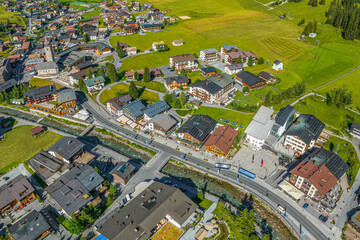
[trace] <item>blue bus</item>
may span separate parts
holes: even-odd
[[[253,180],[254,180],[256,176],[255,174],[248,171],[242,168],[239,168],[238,173],[241,174],[241,175]]]

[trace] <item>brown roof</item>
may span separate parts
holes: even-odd
[[[144,74],[144,70],[142,68],[141,70],[137,70],[133,71],[135,70],[128,71],[125,73],[126,77],[133,76],[135,72],[136,71],[139,75],[143,75]],[[161,75],[161,71],[159,69],[155,68],[150,68],[152,69],[149,69],[150,74],[153,76]]]
[[[178,62],[194,61],[196,61],[196,58],[191,54],[182,54],[184,55],[179,55],[171,57],[175,63]]]
[[[82,69],[82,70],[71,75],[69,75],[76,79],[80,79],[78,78],[83,77],[87,75],[87,73],[88,69],[90,69],[90,70],[92,73],[96,71],[95,70],[93,67],[88,67],[90,68],[86,68]]]
[[[41,132],[45,130],[41,127],[39,126],[35,127],[29,131],[33,134],[31,135],[36,135]]]
[[[335,184],[338,180],[329,170],[324,164],[320,166],[318,166],[309,161],[303,161],[296,167],[290,171],[290,173],[295,174],[301,177],[308,179],[317,189],[322,195],[326,195]]]
[[[214,132],[206,142],[204,145],[207,146],[215,146],[220,149],[220,150],[226,154],[230,149],[233,144],[238,133],[235,129],[229,126],[221,126],[216,128]]]
[[[228,53],[228,56],[233,59],[236,59],[240,57],[241,53],[239,52],[232,52]]]

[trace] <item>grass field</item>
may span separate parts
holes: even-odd
[[[176,240],[182,235],[183,231],[183,230],[176,227],[170,223],[168,222],[150,239],[155,240]]]
[[[137,81],[134,83],[138,86],[145,87],[152,90],[159,92],[165,93],[166,92],[166,88],[165,88],[164,84],[160,83],[161,82],[152,81],[147,83],[143,81]]]
[[[328,106],[325,101],[318,97],[311,96],[301,101],[294,106],[296,111],[301,113],[308,114],[313,114],[319,119],[326,124],[341,130],[342,123],[347,120],[347,115],[352,116],[355,122],[360,122],[360,116],[344,108],[338,108],[335,106]]]
[[[256,104],[261,102],[261,97],[265,97],[269,90],[270,92],[271,88],[272,87],[268,86],[261,89],[255,91],[251,91],[247,94],[244,94],[244,93],[240,91],[237,91],[236,90],[234,99],[239,101],[244,105],[256,105]]]
[[[124,83],[120,83],[113,86],[112,86],[110,90],[104,90],[100,96],[100,102],[104,104],[109,100],[117,96],[119,96],[128,92],[129,85],[128,85]],[[159,97],[157,93],[151,92],[146,90],[145,89],[139,97],[151,103],[153,103],[159,101]]]
[[[31,86],[35,87],[39,87],[44,86],[51,85],[55,84],[57,89],[59,89],[63,88],[63,86],[59,84],[55,83],[48,79],[42,79],[33,77],[33,78],[30,79],[29,84]]]
[[[61,138],[61,136],[55,133],[48,131],[44,134],[38,137],[32,137],[30,130],[35,126],[26,125],[22,126],[16,127],[10,131],[5,133],[5,139],[2,141],[0,141],[0,151],[2,156],[0,162],[0,173],[6,172],[17,165],[26,161],[35,154],[42,149],[47,149],[53,144]]]
[[[305,80],[309,89],[319,86],[347,72],[357,65],[357,60],[360,56],[360,44],[355,41],[345,41],[341,36],[341,32],[331,26],[322,24],[325,20],[325,13],[331,1],[327,1],[326,5],[315,7],[308,6],[306,0],[299,3],[286,3],[271,10],[264,6],[252,0],[230,0],[226,1],[212,0],[207,1],[193,0],[147,0],[160,9],[169,9],[171,15],[192,17],[188,20],[181,20],[174,26],[166,27],[162,33],[148,33],[144,36],[136,35],[111,37],[110,41],[113,46],[119,41],[136,47],[142,51],[150,49],[153,41],[163,41],[170,47],[169,51],[161,53],[157,52],[141,55],[131,59],[125,59],[122,66],[122,70],[137,69],[145,67],[155,67],[168,64],[170,56],[186,53],[195,53],[199,56],[199,50],[207,48],[214,48],[219,49],[222,44],[235,44],[243,50],[251,50],[271,63],[276,59],[284,62],[285,70],[280,72],[274,72],[265,64],[245,69],[256,73],[263,70],[268,70],[275,73],[282,81],[275,87],[280,90],[284,90],[299,81]],[[310,38],[305,43],[296,40],[305,26],[297,26],[297,23],[304,17],[306,22],[317,19],[318,29],[316,38]],[[186,43],[182,46],[176,47],[172,46],[171,41],[177,39],[183,39]],[[277,18],[285,12],[289,17],[284,20]],[[316,39],[320,41],[319,46],[315,43]],[[265,3],[269,0],[260,0]]]
[[[26,18],[20,16],[21,13],[11,12],[6,11],[6,8],[2,6],[0,6],[0,23],[6,23],[9,19],[10,23],[16,23],[26,28],[28,22]]]
[[[213,204],[213,201],[209,200],[210,199],[205,199],[203,196],[203,192],[200,190],[197,195],[198,196],[196,196],[191,200],[195,203],[200,207],[206,210]]]
[[[97,16],[98,16],[100,12],[98,11],[102,8],[97,8],[93,11],[91,11],[86,13],[82,15],[81,16],[83,20],[87,20],[92,18],[90,17]]]
[[[223,122],[218,119],[221,118],[231,121],[229,122],[236,122],[239,127],[242,123],[246,128],[251,121],[254,115],[252,114],[247,114],[235,111],[224,109],[223,109],[208,107],[201,106],[199,109],[187,110],[176,110],[176,111],[180,116],[184,116],[187,114],[195,115],[196,114],[204,114],[209,116],[219,123],[226,125],[230,125]]]

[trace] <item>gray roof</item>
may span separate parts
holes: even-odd
[[[238,64],[234,64],[226,66],[229,70],[234,71],[232,70],[243,69],[243,65],[239,63]]]
[[[85,147],[85,144],[73,137],[64,136],[63,138],[62,138],[54,144],[47,150],[55,152],[67,160],[71,159],[72,157],[82,149]]]
[[[167,85],[171,85],[174,80],[177,84],[185,83],[189,83],[189,78],[186,76],[170,76],[172,77],[168,77],[164,79]]]
[[[34,188],[33,187],[27,179],[26,177],[21,174],[20,174],[6,184],[0,187],[0,209],[4,208],[6,206],[15,200],[18,201],[24,198],[34,192]],[[25,195],[20,196],[20,192],[21,193],[25,191],[27,191]]]
[[[61,160],[55,157],[49,153],[43,150],[41,150],[29,160],[28,159],[28,163],[36,172],[38,174],[44,179],[47,179],[54,175],[57,171],[61,170],[62,167],[67,168],[68,164]]]
[[[350,132],[355,135],[360,135],[360,125],[356,123],[352,123],[351,125]]]
[[[29,90],[24,93],[25,96],[31,98],[40,98],[51,95],[55,93],[56,93],[56,86],[54,85],[46,85],[48,86],[37,87]]]
[[[64,103],[72,101],[77,99],[75,93],[76,92],[72,89],[63,89],[65,90],[60,90],[58,93],[58,102],[60,103]]]
[[[146,110],[144,110],[144,113],[150,118],[154,117],[154,116],[163,112],[171,108],[170,107],[165,101],[159,101],[155,103],[149,106],[148,106]]]
[[[267,72],[263,71],[258,74],[259,76],[268,80],[272,79],[273,77],[274,79],[274,75],[271,74]]]
[[[23,217],[18,221],[10,226],[8,229],[10,233],[15,240],[34,240],[39,238],[43,233],[51,228],[47,221],[46,220],[43,215],[35,210],[33,210],[33,211]]]
[[[190,135],[196,139],[200,141],[202,141],[212,132],[215,127],[217,123],[215,120],[210,117],[206,115],[194,115],[192,116],[191,116],[189,120],[188,120],[178,129],[177,133],[186,133]]]
[[[223,44],[223,48],[227,51],[230,51],[232,49],[239,50],[237,51],[241,50],[235,45],[229,45],[225,44],[224,46]]]
[[[190,217],[197,208],[196,204],[177,188],[155,181],[148,187],[121,209],[114,213],[109,214],[109,215],[103,224],[100,223],[97,230],[108,239],[117,240],[136,240],[134,239],[142,240],[147,239],[150,235],[152,230],[166,215],[170,215],[172,219],[181,225]]]
[[[262,82],[266,81],[250,72],[246,71],[242,71],[238,73],[235,75],[242,79],[242,82],[248,84],[246,85],[252,86],[258,83],[258,82]]]
[[[158,125],[163,129],[166,131],[170,130],[173,127],[178,123],[178,119],[177,121],[172,115],[168,114],[158,114],[150,120],[149,119],[149,123],[154,123]]]
[[[275,123],[281,126],[282,126],[287,122],[290,117],[294,115],[295,111],[295,108],[292,106],[288,105],[284,107],[283,107],[277,115],[275,119]],[[291,121],[293,120],[292,118]]]
[[[93,65],[93,63],[90,59],[89,61],[84,62],[77,65],[76,66],[77,68],[81,70],[82,69],[89,67]]]
[[[127,94],[125,94],[120,96],[109,100],[108,103],[111,103],[115,109],[116,108],[117,110],[121,110],[124,105],[128,103],[132,100],[131,96]]]
[[[278,60],[275,60],[273,63],[276,65],[280,64],[282,62]]]
[[[313,115],[309,114],[301,114],[299,117],[290,127],[285,133],[287,135],[296,136],[298,137],[308,145],[313,140],[317,140],[325,126],[326,125]]]
[[[201,88],[205,90],[211,94],[214,95],[225,87],[234,82],[234,79],[230,76],[226,74],[218,73],[219,74],[215,74],[207,78],[202,81],[191,84],[190,87],[196,87]]]
[[[63,209],[69,215],[86,205],[94,199],[89,192],[91,191],[102,183],[104,179],[90,166],[81,164],[73,168],[69,171],[64,174],[59,178],[52,184],[45,189]]]
[[[129,176],[135,171],[135,166],[128,162],[125,162],[123,161],[118,164],[111,170],[110,174],[114,174],[118,176],[123,179],[125,179]]]
[[[146,107],[142,100],[143,99],[138,99],[124,106],[124,108],[128,109],[135,117],[139,117],[143,114]]]
[[[264,106],[261,106],[246,129],[244,133],[251,136],[261,140],[265,140],[274,124],[274,120],[271,117],[274,111],[274,110]]]
[[[58,68],[56,63],[54,62],[44,62],[37,64],[37,70],[51,69],[55,69]]]

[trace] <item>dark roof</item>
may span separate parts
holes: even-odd
[[[30,165],[32,169],[34,169],[36,173],[46,180],[47,179],[54,175],[57,171],[61,171],[67,168],[68,164],[61,160],[55,157],[49,153],[43,150],[41,150],[29,160],[28,159],[28,164]]]
[[[289,117],[293,116],[293,115],[295,112],[295,108],[292,106],[288,105],[284,107],[283,107],[277,115],[275,119],[275,123],[282,126],[288,121]]]
[[[81,70],[82,69],[92,66],[93,64],[91,60],[84,62],[77,65],[76,66],[77,68]]]
[[[48,96],[53,94],[56,93],[56,86],[54,85],[46,85],[48,86],[37,87],[29,90],[24,93],[25,96],[31,98],[40,98]]]
[[[88,68],[87,68],[80,70],[80,71],[70,75],[72,77],[75,79],[78,79],[87,75],[87,72],[89,68],[90,70],[93,74],[96,70],[91,66]]]
[[[62,89],[64,90],[60,90],[57,95],[58,95],[58,102],[60,103],[64,103],[72,101],[77,99],[76,96],[74,89]]]
[[[109,100],[107,103],[109,103],[113,105],[113,107],[117,109],[117,110],[121,110],[124,105],[128,103],[132,100],[132,97],[130,95],[126,94],[120,96]]]
[[[146,110],[144,110],[144,113],[150,118],[154,117],[154,116],[163,112],[171,108],[170,107],[165,101],[159,101],[155,103],[149,106],[148,106]]]
[[[64,174],[59,178],[52,184],[45,189],[53,198],[64,210],[68,215],[70,215],[83,207],[93,200],[93,198],[89,192],[91,191],[102,183],[104,179],[96,172],[94,170],[91,166],[82,164],[73,168],[69,171]]]
[[[142,240],[147,239],[151,234],[152,229],[167,215],[170,215],[174,221],[181,225],[190,217],[197,208],[196,204],[177,188],[155,181],[148,187],[121,209],[116,210],[110,214],[97,226],[97,230],[108,239],[117,240],[136,240],[134,239]]]
[[[215,68],[213,67],[205,67],[207,68],[202,68],[201,71],[206,74],[209,73],[215,72],[216,73],[217,72]]]
[[[114,174],[118,176],[123,179],[125,179],[129,176],[135,171],[135,165],[134,167],[131,163],[122,161],[118,164],[111,170],[110,174]]]
[[[271,74],[267,72],[263,71],[258,74],[260,77],[267,79],[265,80],[269,80],[275,77],[274,76],[274,75]]]
[[[124,106],[124,108],[128,109],[135,117],[138,117],[142,115],[143,114],[146,107],[147,106],[143,103],[142,99],[138,99]]]
[[[242,82],[248,84],[246,85],[252,86],[258,83],[258,82],[262,82],[266,81],[264,80],[250,72],[246,71],[242,71],[238,73],[235,75],[242,79]]]
[[[312,140],[317,140],[325,126],[326,125],[313,115],[309,114],[301,114],[299,117],[290,127],[285,133],[287,135],[296,136],[298,137],[308,145],[309,145]]]
[[[50,229],[50,226],[46,220],[43,215],[35,210],[33,210],[33,211],[23,217],[18,221],[10,226],[8,229],[10,233],[15,240],[34,240],[41,236],[44,232]]]
[[[282,62],[278,60],[275,60],[273,63],[276,65],[280,64]]]
[[[68,160],[70,159],[77,153],[86,146],[85,145],[85,144],[73,137],[65,136],[62,138],[54,144],[48,149],[48,151],[52,151],[63,157],[64,159]]]
[[[142,24],[141,27],[145,28],[156,27],[162,27],[162,24]]]
[[[190,135],[196,139],[200,141],[202,141],[212,132],[215,127],[217,123],[215,120],[210,117],[206,115],[194,115],[192,116],[191,116],[189,120],[188,120],[178,129],[177,133],[186,133]]]
[[[18,201],[24,198],[34,192],[34,189],[30,182],[28,181],[26,177],[21,174],[16,177],[4,185],[0,187],[0,209],[2,209],[9,204],[15,200]],[[22,192],[27,191],[25,195],[20,196],[20,193],[24,193]]]
[[[185,83],[189,83],[189,78],[186,76],[173,76],[165,78],[165,81],[167,85],[171,85],[174,80],[177,84]]]
[[[211,94],[214,95],[218,92],[222,90],[222,88],[220,86],[213,82],[208,79],[205,79],[205,80],[199,82],[195,82],[189,86],[192,87],[196,87],[201,88],[205,90]]]

